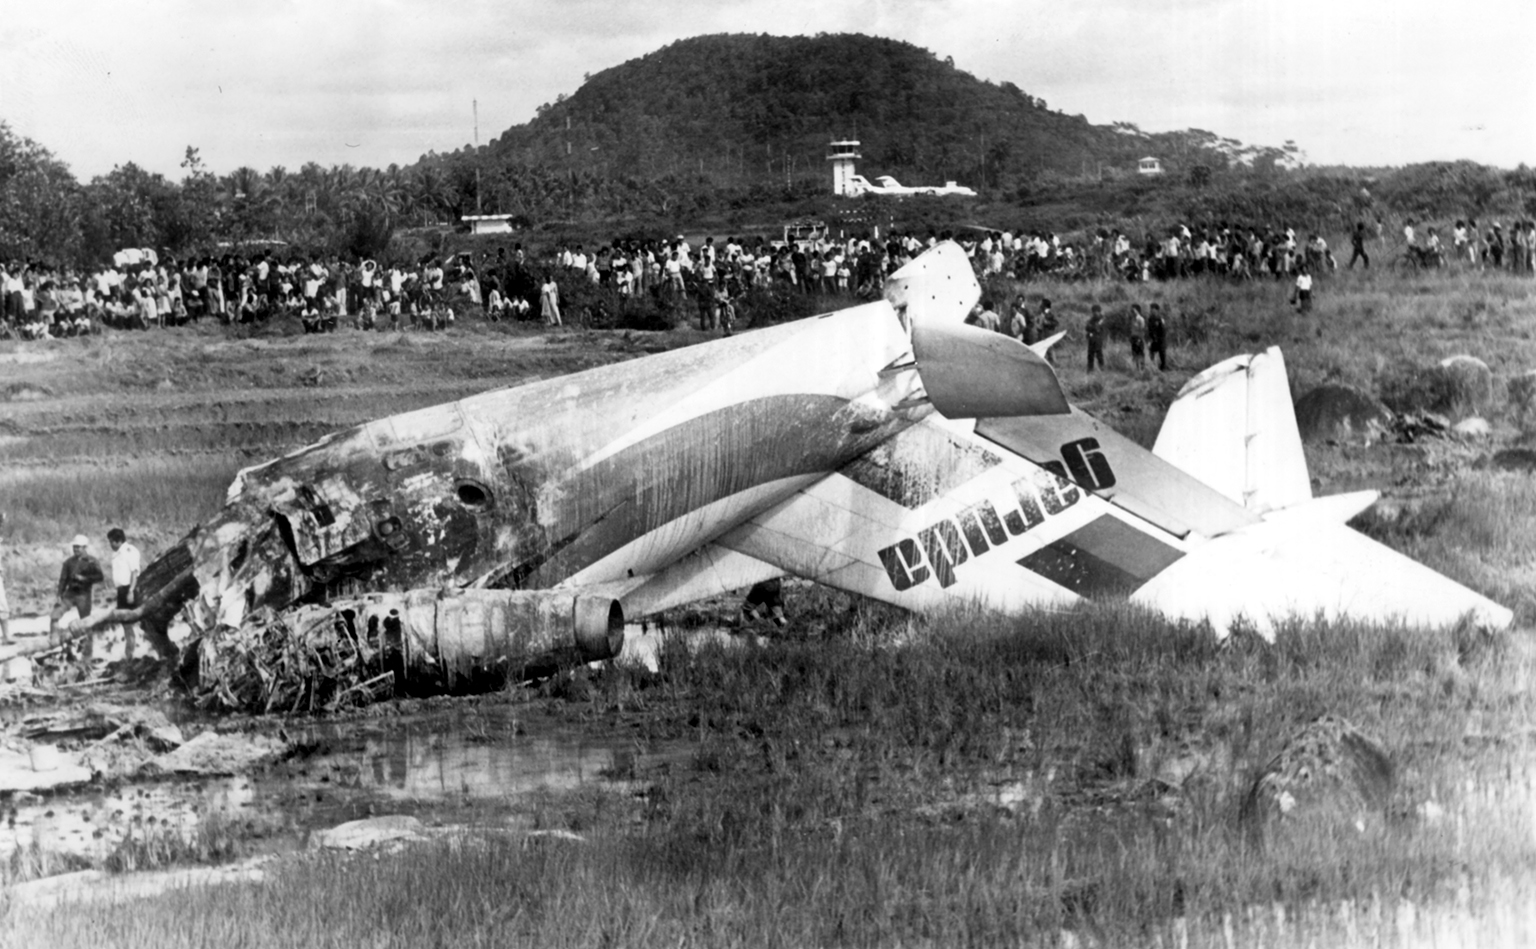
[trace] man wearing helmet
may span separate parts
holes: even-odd
[[[92,593],[94,585],[104,580],[104,574],[98,560],[88,552],[89,540],[84,534],[77,534],[72,541],[72,554],[62,565],[57,591],[57,600],[50,614],[50,631],[54,632],[60,619],[73,608],[82,619],[90,615],[92,608]],[[87,636],[85,650],[87,658],[92,654],[92,639]]]

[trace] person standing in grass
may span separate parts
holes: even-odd
[[[1167,371],[1166,353],[1167,330],[1164,315],[1159,304],[1155,302],[1151,304],[1147,324],[1147,336],[1149,355],[1157,358],[1159,371]]]
[[[1103,336],[1104,332],[1102,308],[1099,304],[1092,304],[1090,315],[1085,325],[1085,334],[1087,349],[1087,372],[1093,372],[1096,364],[1099,370],[1104,370],[1103,343]]]
[[[4,538],[0,535],[0,644],[11,644],[13,641],[10,630],[9,623],[10,612],[4,582]],[[0,528],[5,524],[5,514],[0,511]]]
[[[1147,329],[1147,323],[1139,304],[1132,304],[1129,328],[1129,339],[1133,368],[1139,371],[1145,369],[1145,341]]]
[[[1023,294],[1019,294],[1014,298],[1009,326],[1009,334],[1027,345],[1031,345],[1036,342],[1035,327],[1032,317],[1028,310],[1026,299]]]
[[[545,324],[549,326],[562,326],[563,324],[559,307],[559,288],[552,273],[547,273],[543,284],[540,289],[541,313]]]
[[[974,309],[969,322],[983,329],[995,332],[1000,331],[1000,317],[993,311],[990,299],[983,298]]]
[[[1039,340],[1046,340],[1058,332],[1059,324],[1053,311],[1050,299],[1042,298],[1040,305],[1040,311],[1036,320]],[[1054,366],[1054,357],[1049,347],[1045,353],[1045,359]]]
[[[1352,254],[1347,269],[1353,269],[1354,264],[1357,259],[1363,261],[1363,269],[1369,269],[1370,261],[1365,249],[1366,237],[1366,229],[1363,221],[1357,221],[1355,228],[1351,236]]]
[[[1313,279],[1308,267],[1303,265],[1298,271],[1295,281],[1295,290],[1292,301],[1297,305],[1300,313],[1305,314],[1311,312],[1312,298],[1312,287]]]
[[[82,620],[92,613],[92,592],[95,584],[103,581],[105,577],[98,561],[89,552],[89,539],[83,534],[78,534],[72,541],[72,554],[62,566],[57,587],[57,600],[50,613],[50,632],[56,635],[57,622],[72,608]],[[93,637],[86,637],[85,656],[91,657],[93,646]]]
[[[113,553],[111,564],[112,580],[115,591],[115,607],[120,610],[128,610],[137,606],[137,585],[142,565],[142,557],[138,547],[126,541],[126,534],[121,528],[113,527],[108,531],[107,538]],[[134,623],[124,623],[125,651],[124,656],[126,660],[132,660],[135,646]]]

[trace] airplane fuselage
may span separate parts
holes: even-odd
[[[529,589],[550,587],[579,574],[583,583],[613,582],[652,572],[848,463],[913,422],[921,413],[891,409],[904,393],[879,374],[909,351],[910,343],[888,304],[878,303],[642,359],[480,395],[367,423],[239,475],[225,509],[198,533],[196,560],[217,567],[199,578],[205,604],[228,626],[256,606],[278,607],[328,593],[471,585]]]

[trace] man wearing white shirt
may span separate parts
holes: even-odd
[[[113,527],[106,536],[113,553],[111,564],[111,575],[116,594],[116,608],[121,610],[132,609],[137,605],[137,584],[142,565],[142,554],[136,546],[126,541],[126,534],[121,528]],[[132,660],[135,640],[133,623],[123,624],[125,639],[125,659]]]

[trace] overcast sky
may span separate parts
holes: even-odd
[[[128,161],[178,178],[185,146],[196,145],[213,172],[242,166],[410,163],[427,150],[452,151],[472,138],[471,101],[478,100],[481,141],[532,118],[536,106],[579,88],[584,76],[689,36],[723,32],[787,34],[859,32],[909,41],[985,80],[1012,82],[1053,107],[1100,124],[1129,120],[1150,131],[1197,127],[1257,145],[1296,141],[1312,164],[1392,165],[1464,157],[1506,168],[1536,159],[1536,0],[1094,0],[651,0],[647,4],[609,0],[328,0],[316,2],[13,0],[0,15],[0,118],[50,149],[85,180]]]

